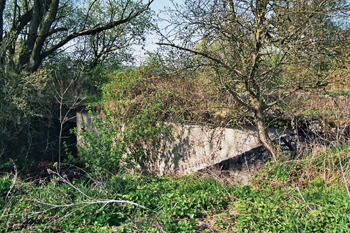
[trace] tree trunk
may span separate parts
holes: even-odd
[[[36,37],[35,42],[33,46],[28,64],[27,70],[31,72],[33,72],[37,70],[41,64],[43,59],[41,55],[41,52],[43,48],[44,44],[45,41],[48,35],[53,22],[55,21],[59,5],[59,0],[52,0],[50,4],[48,12],[46,12],[47,15],[45,19],[41,24],[39,30],[38,36]]]
[[[5,15],[3,15],[6,3],[6,0],[0,0],[0,64],[3,64],[5,58],[4,57],[5,53],[6,53],[5,49],[7,48],[3,47],[2,48],[3,34],[3,16]]]
[[[278,155],[278,150],[276,146],[274,145],[267,132],[267,129],[265,119],[263,112],[261,108],[259,108],[255,113],[255,120],[258,136],[259,140],[262,144],[269,152],[271,155],[272,161],[275,162],[277,161]]]
[[[28,35],[26,39],[19,58],[19,64],[18,69],[20,70],[24,68],[27,66],[31,56],[36,40],[41,22],[44,16],[45,11],[44,13],[43,5],[42,1],[36,0],[34,1],[33,14],[31,20],[30,19],[29,31]]]
[[[2,42],[3,36],[3,13],[5,8],[6,0],[0,0],[0,43]]]

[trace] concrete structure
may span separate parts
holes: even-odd
[[[148,166],[150,170],[160,175],[171,174],[181,174],[185,175],[198,171],[207,167],[238,156],[262,146],[258,140],[256,132],[253,128],[223,128],[225,127],[213,128],[209,126],[195,124],[167,123],[173,127],[173,137],[168,137],[164,136],[155,148],[145,148],[146,156],[152,157]],[[78,131],[85,127],[91,127],[92,121],[86,112],[77,112],[77,127]],[[276,139],[282,136],[283,132],[270,128],[269,133],[272,139]]]

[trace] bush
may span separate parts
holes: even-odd
[[[79,150],[80,157],[89,167],[93,166],[99,174],[107,172],[116,173],[125,168],[143,168],[152,158],[152,148],[156,148],[157,144],[162,136],[170,133],[170,129],[165,127],[162,121],[165,113],[162,102],[163,92],[147,84],[148,80],[144,78],[146,67],[141,67],[137,69],[123,70],[119,72],[106,84],[102,86],[103,96],[99,104],[100,115],[95,115],[93,111],[90,111],[90,116],[93,120],[93,127],[87,126],[82,132],[78,132],[81,142]]]
[[[32,160],[28,157],[32,144],[32,139],[37,133],[34,122],[40,123],[36,120],[43,115],[46,109],[45,107],[49,100],[47,97],[47,90],[48,72],[44,70],[31,74],[25,73],[23,72],[19,74],[12,71],[9,67],[4,66],[0,68],[0,107],[1,111],[0,118],[0,164],[6,164],[10,158],[17,162],[22,169],[26,170],[31,167]],[[0,169],[5,168],[0,165]]]

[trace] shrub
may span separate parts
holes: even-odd
[[[95,115],[93,111],[90,111],[90,116],[93,120],[93,127],[87,126],[82,132],[78,132],[81,141],[79,151],[80,158],[85,162],[87,166],[94,166],[100,173],[104,171],[113,172],[118,172],[124,168],[142,168],[151,160],[152,148],[155,148],[163,134],[170,134],[170,129],[165,127],[162,121],[165,113],[162,101],[163,92],[147,84],[148,80],[144,78],[146,67],[141,67],[137,69],[123,70],[119,72],[106,84],[102,86],[103,95],[99,104],[100,116]]]

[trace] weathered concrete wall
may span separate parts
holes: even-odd
[[[242,129],[236,128],[214,128],[207,126],[196,124],[165,123],[173,127],[173,137],[164,136],[158,144],[156,148],[145,148],[147,156],[151,156],[153,163],[148,165],[150,170],[160,175],[171,174],[188,174],[192,172],[198,171],[207,167],[242,154],[260,146],[255,130],[252,128],[246,128]],[[92,123],[91,119],[86,112],[77,112],[77,129],[78,131],[87,126],[91,127]],[[272,139],[280,138],[282,132],[270,128],[269,133]]]
[[[256,131],[252,128],[246,128],[242,129],[234,128],[213,128],[197,124],[193,124],[167,123],[172,125],[174,130],[173,131],[174,139],[166,138],[163,139],[160,144],[157,155],[158,156],[157,163],[158,173],[162,175],[169,173],[186,174],[203,169],[209,166],[234,157],[248,151],[261,146],[256,135]],[[271,129],[269,132],[270,136],[275,140],[282,133]]]

